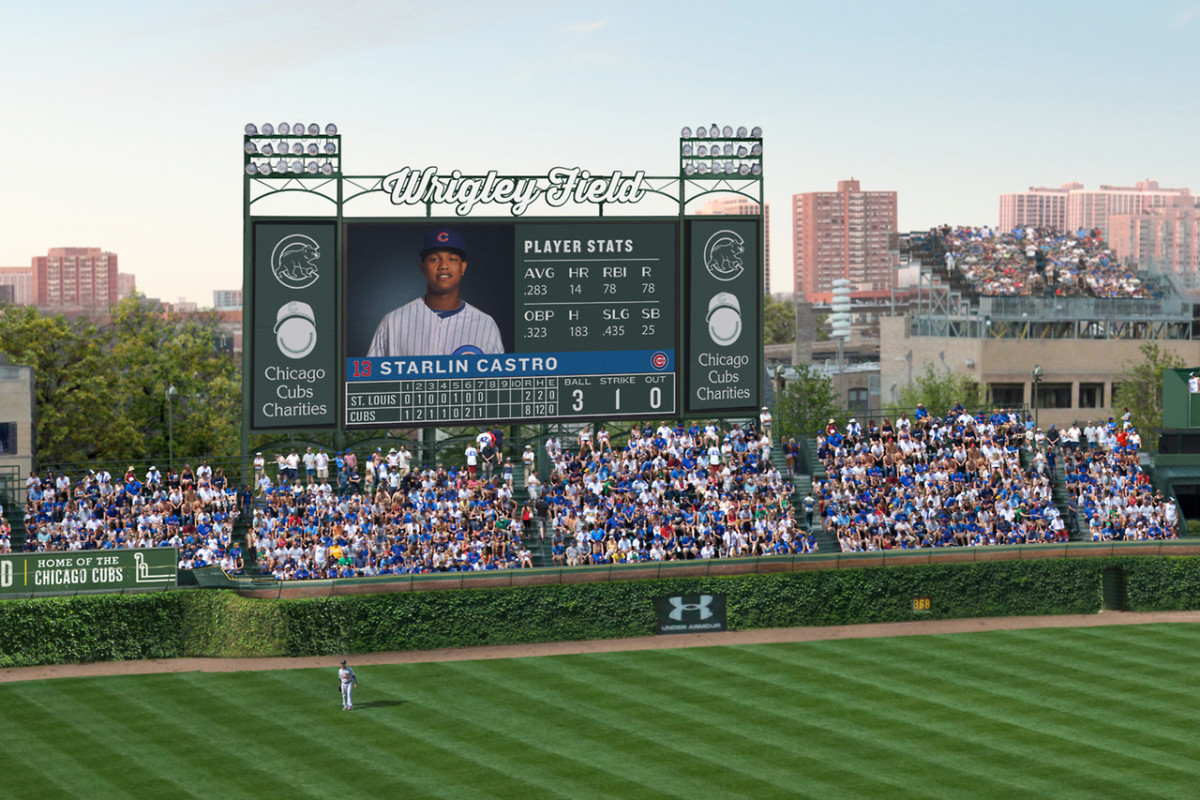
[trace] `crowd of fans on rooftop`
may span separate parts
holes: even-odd
[[[945,226],[929,232],[941,243],[948,273],[959,275],[985,296],[1079,296],[1109,298],[1134,298],[1151,296],[1151,289],[1134,270],[1121,264],[1098,230],[1059,231],[1052,228],[1018,227],[1006,232],[986,227],[955,227]]]

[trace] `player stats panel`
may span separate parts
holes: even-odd
[[[467,303],[489,319],[476,318],[488,332],[493,321],[502,341],[500,348],[452,337],[429,355],[379,355],[346,358],[345,423],[349,427],[452,424],[525,419],[669,416],[677,414],[677,332],[678,230],[676,222],[566,221],[498,224],[448,224],[447,240],[460,244],[468,259],[463,281],[475,274],[487,287],[475,285]],[[504,265],[496,255],[504,247],[510,260]],[[448,330],[456,323],[437,321],[436,327]]]

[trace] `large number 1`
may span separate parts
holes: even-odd
[[[583,392],[580,388],[573,391],[574,402],[572,407],[575,412],[583,411]]]

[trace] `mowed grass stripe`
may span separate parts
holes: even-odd
[[[952,702],[975,715],[982,707],[995,709],[985,716],[990,719],[1026,729],[1029,733],[1020,737],[1023,742],[1037,745],[1037,753],[1031,762],[1034,767],[1046,763],[1045,753],[1051,751],[1060,758],[1047,773],[1053,777],[1064,771],[1075,772],[1085,786],[1091,786],[1103,775],[1116,782],[1118,788],[1130,779],[1130,768],[1138,769],[1147,784],[1173,784],[1172,776],[1164,776],[1162,771],[1183,770],[1176,778],[1194,777],[1195,762],[1190,755],[1181,761],[1163,755],[1157,750],[1129,744],[1128,740],[1114,736],[1111,741],[1096,737],[1096,725],[1112,724],[1112,719],[1096,715],[1087,704],[1051,713],[1039,697],[1030,697],[1030,691],[1021,688],[1022,684],[1007,685],[976,681],[956,688],[957,700],[947,697],[944,702]],[[900,639],[887,643],[886,648],[905,647]],[[1130,762],[1135,750],[1145,763]],[[1034,680],[1027,684],[1037,693],[1042,688]],[[1056,720],[1055,714],[1068,716],[1066,721]],[[995,651],[990,660],[994,663],[1001,655]]]
[[[868,653],[859,658],[855,654],[857,647],[841,654],[834,676],[843,688],[832,701],[863,710],[856,722],[863,727],[862,737],[876,742],[889,731],[904,730],[911,743],[937,748],[947,767],[951,762],[961,776],[948,776],[943,769],[935,773],[937,782],[946,781],[945,790],[977,787],[999,779],[1009,785],[1008,793],[1016,789],[1041,794],[1052,790],[1073,768],[1068,764],[1060,764],[1054,774],[1040,774],[1028,767],[1041,763],[1048,753],[1066,756],[1076,743],[1041,733],[1006,713],[993,713],[991,708],[970,702],[962,706],[931,694],[918,678],[916,683],[908,683],[896,674],[897,665],[890,665],[886,676],[881,670],[881,659]],[[1106,785],[1091,771],[1077,770],[1071,785],[1106,791]],[[887,764],[886,769],[893,770],[896,764]]]
[[[820,788],[823,778],[817,773],[825,766],[796,747],[797,736],[762,725],[742,708],[728,714],[732,702],[727,691],[698,698],[692,686],[679,680],[679,651],[670,653],[642,654],[653,657],[630,660],[619,655],[592,655],[543,660],[549,664],[566,668],[559,679],[592,688],[600,681],[618,687],[604,692],[612,700],[604,707],[617,725],[635,723],[638,737],[652,740],[656,735],[672,743],[672,758],[685,762],[697,758],[709,759],[729,775],[748,782],[746,788],[752,797],[794,793],[799,789],[795,778],[797,769],[806,768],[806,777]],[[830,774],[823,788],[853,794],[843,778]],[[887,786],[863,786],[864,796],[875,796]],[[793,723],[789,717],[779,721]],[[782,700],[778,692],[774,702]]]
[[[68,689],[73,688],[95,691],[98,700],[103,698],[103,690],[96,687],[80,687],[78,681],[69,681],[45,694],[39,708],[41,715],[57,724],[57,734],[50,746],[61,751],[68,768],[62,771],[68,778],[74,795],[80,797],[118,797],[127,795],[131,787],[148,793],[169,796],[189,794],[185,784],[159,775],[153,758],[146,758],[136,749],[116,747],[115,743],[123,739],[114,736],[114,727],[120,727],[120,716],[128,713],[128,709],[114,703],[103,703],[92,708],[92,713],[80,713],[86,707],[80,703],[80,695]]]
[[[200,756],[195,757],[210,770],[210,774],[226,776],[221,788],[223,794],[236,797],[295,796],[319,798],[338,786],[332,770],[316,768],[316,764],[328,764],[329,741],[305,740],[311,726],[291,724],[279,708],[289,700],[276,697],[262,683],[251,690],[252,702],[238,699],[243,693],[239,687],[248,682],[255,683],[263,676],[258,673],[230,673],[219,675],[184,673],[170,676],[158,688],[153,711],[164,724],[176,724],[195,740]]]
[[[147,702],[153,702],[153,695],[146,692],[147,682],[138,680],[90,680],[55,681],[69,712],[81,717],[80,709],[88,709],[93,722],[92,740],[99,746],[88,758],[94,770],[117,772],[114,776],[117,789],[111,796],[127,796],[131,789],[144,794],[166,796],[189,796],[196,782],[227,766],[201,748],[206,744],[191,733],[179,718],[161,719],[142,713]],[[134,749],[123,749],[120,759],[112,759],[103,743],[129,741],[139,743]],[[97,792],[89,785],[80,796],[97,796]]]
[[[937,702],[961,707],[963,715],[957,735],[971,737],[985,747],[995,747],[996,726],[1007,725],[1015,729],[1004,735],[1017,739],[1025,753],[1031,774],[1049,761],[1054,763],[1053,771],[1045,770],[1046,775],[1053,778],[1072,773],[1078,777],[1073,785],[1104,791],[1119,791],[1129,778],[1130,767],[1149,775],[1172,766],[1169,759],[1157,758],[1153,753],[1149,766],[1129,762],[1127,750],[1114,742],[1096,741],[1083,735],[1097,721],[1085,715],[1085,709],[1079,708],[1061,725],[1032,692],[1040,692],[1035,683],[1007,685],[998,683],[994,685],[981,684],[967,689],[955,686],[956,699],[942,694]],[[1000,751],[1018,752],[1001,746]],[[1002,651],[996,650],[995,658],[999,658]],[[898,668],[892,670],[895,677]]]
[[[164,737],[189,743],[195,748],[181,763],[200,768],[204,773],[199,782],[212,781],[214,774],[226,777],[219,788],[223,797],[328,797],[330,792],[341,792],[346,776],[331,758],[331,743],[336,740],[305,737],[312,725],[298,725],[279,712],[276,697],[265,683],[246,690],[247,702],[236,702],[242,683],[268,679],[276,673],[234,673],[215,675],[187,673],[155,677],[161,680],[157,693],[137,692],[137,698],[153,716],[156,727]],[[156,768],[168,771],[179,769],[174,763],[155,763]],[[260,713],[254,709],[266,709],[268,713]]]
[[[58,690],[38,692],[36,697],[23,696],[19,693],[6,693],[2,709],[5,761],[0,777],[0,786],[7,797],[113,797],[121,795],[122,783],[113,781],[93,764],[97,752],[109,755],[92,737],[73,735],[59,710]],[[170,785],[164,781],[145,796],[161,795]],[[54,769],[47,769],[47,764],[55,764]],[[104,719],[92,721],[102,725]]]
[[[590,780],[600,794],[618,784],[614,796],[620,796],[621,779],[589,768],[580,770],[567,763],[556,763],[554,751],[538,752],[537,731],[543,731],[548,724],[541,711],[532,717],[526,711],[480,688],[472,674],[461,676],[446,673],[453,663],[386,668],[372,679],[372,694],[380,684],[383,675],[396,676],[386,684],[393,695],[406,697],[403,720],[395,715],[372,715],[372,720],[388,726],[399,725],[413,728],[416,748],[437,749],[447,775],[471,775],[470,792],[458,796],[491,796],[487,793],[499,790],[502,796],[525,797],[557,796],[570,797],[580,794],[570,789],[572,780],[583,790]],[[515,671],[509,680],[518,680]]]
[[[967,790],[975,796],[987,795],[982,789],[989,786],[998,797],[1014,792],[1013,780],[995,781],[990,774],[979,775],[979,757],[969,742],[937,742],[942,729],[919,718],[904,717],[903,734],[898,736],[892,722],[881,717],[879,703],[872,693],[849,693],[828,689],[817,665],[792,662],[786,655],[769,657],[754,650],[752,654],[762,659],[762,663],[748,663],[736,674],[742,688],[729,699],[766,716],[788,713],[803,714],[812,730],[802,747],[823,755],[829,769],[850,773],[862,781],[897,783],[897,789],[886,792],[890,796],[903,795],[955,797]],[[780,711],[781,681],[793,680],[787,691],[798,701],[798,711]],[[687,656],[703,663],[715,651],[691,650]],[[802,680],[794,680],[800,669],[808,670]],[[717,652],[717,663],[728,663]]]
[[[1081,730],[1081,740],[1088,745],[1110,749],[1124,759],[1133,759],[1146,762],[1149,774],[1158,779],[1173,770],[1193,777],[1197,776],[1198,753],[1194,744],[1196,721],[1195,690],[1183,683],[1173,687],[1158,679],[1143,681],[1126,670],[1093,667],[1089,676],[1072,686],[1064,679],[1054,679],[1058,689],[1052,698],[1039,703],[1042,715],[1048,715],[1046,708],[1072,703],[1071,712],[1091,723],[1087,725],[1075,723]],[[1030,643],[1021,651],[1024,661],[1032,663],[1040,674],[1049,674],[1062,659],[1060,650],[1051,659]],[[1104,650],[1086,654],[1087,664],[1104,660]],[[1189,668],[1187,659],[1179,665],[1181,673]]]
[[[902,792],[917,778],[932,770],[945,773],[950,780],[958,772],[960,784],[978,787],[976,773],[946,765],[944,752],[935,753],[914,745],[920,740],[911,727],[903,738],[881,735],[878,727],[870,724],[876,709],[870,698],[842,698],[825,690],[815,678],[814,666],[804,661],[767,659],[755,649],[749,649],[741,669],[730,673],[730,662],[722,653],[709,650],[692,650],[682,653],[693,680],[715,683],[712,691],[719,694],[721,686],[737,685],[737,689],[727,692],[726,702],[743,707],[742,716],[777,718],[781,726],[797,718],[804,719],[805,730],[792,745],[820,756],[825,768],[835,774],[851,772],[866,780],[894,783],[898,787],[888,793]],[[761,675],[765,671],[777,670],[777,678]],[[815,708],[830,713],[829,717],[813,713]],[[705,669],[713,670],[706,678]],[[869,749],[870,757],[862,757]]]
[[[365,709],[343,712],[337,686],[327,670],[258,672],[253,690],[255,696],[272,698],[272,713],[278,715],[284,741],[294,745],[300,755],[292,754],[289,763],[301,758],[307,788],[313,797],[334,797],[359,793],[367,796],[452,797],[475,791],[474,783],[461,781],[455,770],[438,770],[439,764],[452,762],[458,754],[448,749],[434,755],[428,748],[418,754],[412,749],[425,743],[422,737],[377,722],[378,717],[394,714],[390,707],[381,708],[382,714],[372,714]]]
[[[1196,753],[1187,743],[1196,722],[1192,689],[1185,685],[1153,677],[1143,679],[1125,670],[1089,666],[1113,648],[1107,639],[1098,641],[1103,647],[1099,652],[1067,647],[1060,640],[1049,653],[1034,640],[1019,636],[1006,642],[1002,653],[1005,663],[996,664],[996,651],[985,651],[974,656],[981,666],[1003,676],[1004,681],[956,678],[963,688],[980,693],[1005,694],[1016,692],[1027,695],[1029,690],[1021,688],[1032,684],[1038,686],[1035,701],[1040,717],[1055,713],[1071,716],[1063,723],[1081,731],[1080,742],[1090,743],[1097,738],[1106,738],[1117,743],[1122,755],[1142,755],[1158,766],[1191,769]],[[1166,750],[1179,756],[1181,760],[1170,761],[1161,759],[1162,745],[1138,751],[1141,741],[1164,740],[1164,726],[1177,729],[1182,736],[1169,742]],[[1097,641],[1086,639],[1081,644],[1095,646]],[[998,689],[997,685],[1018,687],[1013,689]]]
[[[1139,632],[1111,629],[1111,637],[1082,637],[1079,647],[1073,635],[1056,638],[1051,648],[1038,648],[1035,639],[1015,636],[1020,648],[1015,650],[1019,662],[1028,663],[1040,717],[1050,720],[1047,708],[1068,705],[1075,716],[1085,721],[1072,720],[1083,752],[1100,748],[1110,755],[1096,757],[1104,768],[1120,763],[1130,780],[1139,771],[1139,790],[1157,788],[1171,794],[1181,780],[1196,781],[1200,754],[1193,743],[1196,721],[1194,693],[1181,684],[1174,689],[1156,678],[1148,688],[1125,672],[1099,670],[1095,666],[1114,645],[1140,639]],[[1063,664],[1069,665],[1075,680],[1066,677],[1044,678],[1062,671]],[[1054,686],[1049,694],[1041,687],[1053,680]],[[1015,652],[1010,645],[1005,653]]]
[[[643,739],[596,713],[592,697],[582,698],[579,693],[559,691],[552,684],[530,678],[540,660],[509,661],[520,670],[502,669],[503,662],[461,662],[445,665],[456,672],[462,691],[483,707],[495,702],[495,712],[472,718],[519,760],[523,769],[544,769],[547,762],[554,764],[553,775],[567,785],[553,784],[546,788],[565,797],[695,797],[694,790],[704,786],[689,787],[689,776],[679,776],[683,783],[673,787],[649,786],[639,779],[639,761],[651,751],[661,749],[655,739]],[[664,752],[659,755],[680,763],[679,754]],[[655,761],[659,768],[667,761]]]
[[[1162,626],[982,633],[439,664],[363,667],[356,713],[341,712],[332,669],[257,673],[162,675],[0,685],[0,721],[11,762],[39,770],[0,777],[0,796],[101,796],[114,793],[107,767],[89,763],[82,771],[101,775],[84,795],[75,784],[55,777],[79,768],[65,742],[101,739],[97,760],[114,750],[161,782],[125,784],[125,796],[314,797],[342,796],[415,797],[850,797],[1194,796],[1200,765],[1193,732],[1197,726],[1194,661],[1200,626]]]
[[[1091,701],[1099,707],[1096,713],[1106,717],[1120,711],[1120,706],[1128,706],[1128,710],[1150,708],[1165,716],[1179,715],[1183,719],[1178,702],[1180,698],[1189,695],[1193,689],[1185,684],[1191,678],[1186,673],[1185,661],[1178,661],[1178,679],[1153,674],[1152,669],[1162,665],[1146,665],[1144,672],[1113,666],[1110,656],[1121,644],[1108,641],[1085,641],[1069,647],[1060,642],[1051,650],[1039,647],[1036,640],[1017,638],[1006,642],[1004,656],[1007,662],[996,667],[1017,682],[1036,682],[1046,689],[1038,701],[1043,705],[1060,700],[1069,701]],[[1129,715],[1127,724],[1139,724],[1137,716]],[[1130,733],[1140,732],[1135,727]]]
[[[453,786],[426,786],[426,790],[452,796],[546,796],[556,788],[554,782],[543,777],[544,763],[531,772],[516,762],[523,752],[509,737],[497,736],[493,742],[486,734],[487,716],[493,713],[513,720],[513,708],[501,712],[491,695],[483,696],[464,710],[464,700],[476,693],[464,687],[470,683],[469,677],[461,683],[446,674],[446,665],[412,665],[408,668],[364,668],[358,671],[361,685],[355,705],[361,709],[345,716],[366,726],[380,726],[400,746],[406,748],[411,767],[430,770],[452,777]],[[399,696],[406,698],[398,705],[366,711],[371,701],[362,698],[387,697],[386,703],[394,703]],[[431,681],[428,676],[414,679],[411,673],[428,670],[430,666],[435,666],[441,674]],[[596,775],[597,780],[612,781],[609,775]],[[401,706],[403,716],[390,710]]]
[[[681,774],[679,787],[691,796],[718,791],[729,797],[771,797],[794,792],[794,768],[780,771],[775,747],[747,739],[734,720],[723,719],[724,727],[714,724],[719,712],[699,706],[675,684],[644,673],[641,660],[611,659],[602,654],[539,660],[537,667],[550,680],[567,688],[576,687],[587,695],[587,705],[580,710],[610,733],[601,746],[612,749],[609,759],[616,758],[626,774],[647,780],[665,764],[678,764]],[[755,770],[747,770],[739,754],[754,747],[758,752]],[[698,763],[706,765],[706,769],[692,769]]]

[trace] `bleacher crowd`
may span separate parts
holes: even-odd
[[[1135,271],[1122,265],[1103,239],[1100,230],[1063,232],[1050,228],[1018,227],[1008,232],[990,228],[944,226],[929,233],[941,242],[948,273],[959,274],[983,295],[1078,296],[1113,298],[1151,297],[1152,290]]]
[[[25,552],[178,546],[181,569],[218,565],[233,575],[243,572],[246,560],[231,534],[239,509],[248,515],[248,541],[263,572],[287,580],[533,567],[532,547],[544,544],[554,566],[566,566],[815,553],[817,519],[845,551],[1063,542],[1071,535],[1096,541],[1176,538],[1176,506],[1154,491],[1139,464],[1140,436],[1128,419],[1044,432],[1027,416],[1004,410],[973,415],[958,407],[938,418],[918,406],[913,416],[826,427],[815,443],[826,472],[801,504],[807,525],[794,518],[791,480],[798,453],[794,442],[784,442],[786,474],[772,464],[771,415],[765,410],[757,423],[723,430],[714,423],[635,426],[624,443],[614,444],[606,430],[583,427],[570,443],[550,437],[539,454],[528,445],[516,461],[505,454],[502,432],[484,430],[465,448],[461,465],[416,465],[405,447],[375,451],[360,464],[352,452],[276,455],[273,476],[259,453],[254,462],[257,499],[248,485],[239,493],[219,468],[127,470],[119,479],[100,469],[73,480],[63,473],[30,474],[27,484]],[[1069,496],[1065,516],[1052,500],[1056,482]],[[10,549],[11,531],[0,523],[0,553]],[[548,458],[546,481],[538,480],[537,458]]]
[[[204,461],[194,469],[188,464],[178,471],[169,469],[165,474],[153,465],[141,476],[132,466],[116,478],[106,470],[91,470],[76,479],[61,472],[31,473],[26,481],[24,552],[46,552],[159,547],[179,547],[181,569],[217,565],[234,574],[244,570],[244,558],[239,546],[232,539],[232,528],[238,504],[236,492],[220,466],[215,470]]]
[[[770,461],[769,413],[759,424],[722,431],[714,423],[635,428],[625,445],[614,447],[606,430],[583,427],[575,441],[566,444],[550,436],[540,457],[549,459],[549,476],[543,484],[535,470],[537,454],[528,446],[519,459],[524,498],[516,485],[518,471],[504,452],[500,432],[484,431],[464,449],[464,465],[413,467],[406,449],[374,453],[365,465],[366,481],[360,480],[357,458],[347,468],[344,454],[337,454],[340,491],[316,476],[310,481],[287,475],[281,481],[262,481],[263,506],[255,515],[253,530],[262,570],[284,580],[390,574],[492,570],[532,567],[531,543],[547,541],[553,565],[611,564],[812,552],[816,539],[795,527],[791,510],[791,487]]]
[[[815,510],[846,552],[922,548],[1063,542],[1079,531],[1079,511],[1083,511],[1093,541],[1177,538],[1175,506],[1154,492],[1138,461],[1139,436],[1127,419],[1061,431],[1054,426],[1044,433],[1028,416],[1004,410],[971,415],[958,406],[943,417],[933,417],[919,405],[911,422],[906,415],[862,426],[852,419],[844,432],[831,422],[817,440],[817,453],[825,465],[827,478],[814,482],[813,494],[805,500],[805,511]],[[1065,488],[1070,499],[1065,517],[1052,500],[1060,464],[1064,464]]]

